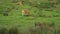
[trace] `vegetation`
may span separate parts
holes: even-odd
[[[26,33],[31,34],[59,34],[60,32],[60,4],[59,0],[42,0],[44,1],[40,0],[0,0],[0,33],[3,34],[28,34]],[[29,10],[31,15],[27,16],[22,16],[22,12],[21,14],[22,9],[28,9]],[[15,26],[17,27],[14,27]],[[5,27],[5,28],[4,29],[4,27]],[[45,27],[46,27],[46,28],[45,29]],[[5,33],[2,33],[3,32]]]

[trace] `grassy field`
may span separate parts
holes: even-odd
[[[22,29],[20,30],[25,31],[29,29],[29,27],[34,27],[34,23],[36,22],[40,22],[51,23],[53,22],[57,25],[55,26],[60,28],[60,17],[42,17],[34,16],[36,17],[32,16],[22,16],[19,12],[19,11],[14,12],[16,11],[14,10],[12,10],[11,14],[12,12],[12,16],[10,13],[10,16],[0,16],[0,25],[1,27],[5,27],[9,28],[15,26],[20,28],[18,29]],[[54,12],[53,11],[53,13],[54,13]],[[49,14],[49,13],[48,12],[48,14]]]
[[[5,7],[10,7],[10,4],[16,8],[10,10],[9,15],[8,16],[4,16],[0,14],[0,27],[5,27],[9,29],[10,27],[18,27],[20,31],[21,30],[21,32],[24,32],[27,31],[29,28],[33,27],[34,28],[34,24],[35,22],[40,22],[43,23],[44,22],[44,23],[51,23],[54,22],[56,25],[57,28],[60,28],[60,11],[59,10],[60,5],[57,5],[58,6],[58,9],[57,9],[58,11],[45,11],[45,10],[41,10],[40,12],[37,8],[34,7],[31,7],[31,6],[25,4],[25,5],[21,5],[21,6],[20,5],[16,5],[15,3],[8,3],[7,1],[6,4],[3,3],[3,4],[0,4],[1,5]],[[21,11],[22,9],[29,9],[30,10],[32,16],[23,16],[21,15]],[[41,13],[42,13],[43,15],[46,15],[46,17],[39,17],[38,15]],[[54,15],[59,15],[57,17],[53,17]],[[51,16],[51,17],[47,17],[47,16]],[[4,1],[3,1],[4,2]],[[36,12],[35,11],[36,11]],[[35,13],[34,12],[35,12]],[[39,14],[38,14],[39,13]]]

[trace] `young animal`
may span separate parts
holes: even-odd
[[[31,15],[30,14],[30,11],[27,9],[23,9],[22,12],[22,16],[26,15],[27,16]]]

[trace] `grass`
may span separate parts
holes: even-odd
[[[18,16],[1,16],[0,19],[0,26],[3,26],[9,28],[13,26],[15,26],[19,27],[22,31],[26,31],[28,28],[29,27],[35,26],[34,25],[35,22],[46,22],[50,23],[51,22],[55,22],[57,24],[55,25],[59,27],[60,25],[60,20],[58,20],[60,17],[54,17],[50,18],[38,17],[33,17],[29,16],[31,17]]]
[[[20,6],[20,5],[16,5],[15,3],[14,4],[11,3],[15,7],[14,9],[11,9],[11,11],[9,12],[9,16],[3,16],[3,15],[0,15],[0,27],[5,27],[9,29],[10,27],[15,26],[19,27],[20,30],[21,30],[21,32],[24,32],[27,31],[29,29],[29,27],[34,27],[34,24],[35,22],[47,22],[47,23],[55,22],[56,25],[56,27],[60,28],[60,13],[55,11],[45,11],[43,10],[42,12],[38,10],[37,8],[34,7],[32,7],[28,5],[22,5]],[[25,8],[29,9],[32,15],[35,15],[35,17],[34,16],[23,16],[21,15],[21,10]],[[52,17],[39,17],[37,15],[41,14],[39,12],[41,12],[43,15],[46,15],[46,16],[52,16]],[[3,4],[4,7],[7,6],[10,7],[10,4],[9,4],[6,2],[6,4],[5,5]],[[53,15],[59,15],[59,17],[53,17]],[[36,11],[36,12],[35,11]],[[35,12],[35,13],[34,12]],[[39,14],[38,13],[39,13]]]

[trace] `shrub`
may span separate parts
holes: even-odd
[[[7,34],[18,34],[18,28],[17,27],[13,27],[9,29],[9,33]]]
[[[35,25],[36,26],[36,34],[54,34],[54,31],[55,29],[54,29],[55,26],[54,26],[54,23],[49,24],[49,23],[37,23]],[[38,26],[39,26],[39,27]],[[53,27],[52,26],[53,26]],[[38,27],[38,28],[37,28]]]
[[[56,32],[56,34],[60,34],[60,30],[59,28]]]
[[[8,34],[8,30],[5,28],[1,28],[0,30],[0,34]]]
[[[32,27],[30,28],[29,29],[29,34],[36,34],[36,30]]]
[[[60,0],[57,0],[57,3],[60,4]]]
[[[51,27],[55,27],[55,23],[53,22],[52,22],[48,24],[50,28]]]
[[[48,23],[42,22],[44,23],[39,22],[35,22],[37,23],[33,23],[35,24],[35,28],[31,27],[30,29],[29,27],[29,34],[60,34],[60,29],[57,28],[57,31],[56,28],[55,23],[54,22]]]

